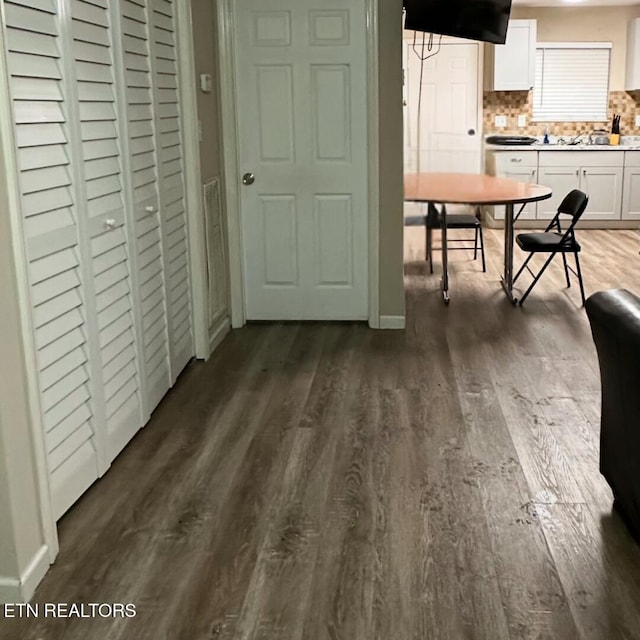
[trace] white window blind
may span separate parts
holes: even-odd
[[[536,74],[533,98],[533,120],[545,122],[606,122],[608,118],[610,52],[611,43],[543,43],[537,47],[536,58]]]

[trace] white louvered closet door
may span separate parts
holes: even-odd
[[[53,510],[57,518],[95,481],[104,465],[104,446],[95,414],[94,398],[95,384],[90,375],[88,336],[92,333],[87,320],[86,292],[81,284],[88,271],[83,271],[79,229],[80,209],[73,184],[74,169],[70,141],[69,111],[65,93],[59,23],[54,0],[6,0],[4,4],[11,93],[13,106],[24,232],[31,284],[32,321],[35,328],[35,341]]]
[[[159,209],[158,163],[155,132],[149,16],[148,0],[122,0],[121,5],[123,59],[129,142],[130,165],[132,174],[132,191],[135,222],[135,248],[138,258],[140,297],[144,340],[143,353],[145,373],[147,380],[148,412],[153,411],[172,384],[167,312],[166,280],[164,268],[162,228]]]
[[[8,60],[24,238],[28,262],[34,336],[54,515],[59,518],[109,466],[111,462],[144,423],[193,354],[188,246],[183,180],[183,158],[179,110],[178,73],[174,5],[166,0],[2,0],[4,40]]]
[[[164,246],[165,273],[167,278],[167,300],[172,376],[174,380],[193,355],[193,338],[191,320],[190,280],[188,263],[187,228],[184,192],[183,160],[179,104],[177,49],[175,19],[176,3],[169,0],[150,0],[152,11],[151,19],[152,31],[152,63],[154,74],[154,100],[156,107],[156,117],[160,186],[160,199]]]
[[[112,32],[107,0],[71,0],[73,66],[75,79],[82,170],[80,190],[86,212],[97,316],[97,333],[103,386],[109,462],[117,455],[143,424],[140,382],[137,363],[130,252],[127,235],[123,186],[121,124],[117,122],[116,81],[112,48]]]

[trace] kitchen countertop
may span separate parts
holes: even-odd
[[[485,144],[485,149],[493,151],[586,151],[627,151],[640,150],[640,144],[628,145],[596,145],[580,144],[576,145],[535,143],[531,145],[499,145]]]

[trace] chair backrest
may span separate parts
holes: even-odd
[[[587,194],[577,189],[574,189],[567,194],[558,207],[558,213],[569,215],[577,222],[585,211],[589,199]]]
[[[589,199],[587,194],[575,188],[567,194],[559,205],[558,210],[556,214],[547,227],[546,232],[555,229],[559,233],[564,233],[565,237],[573,233],[573,229],[580,219],[587,207]],[[571,221],[567,229],[563,230],[561,226],[560,219],[563,214],[571,217]]]

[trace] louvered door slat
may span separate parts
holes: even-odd
[[[142,25],[146,25],[147,19],[144,0],[138,3],[130,1],[125,4],[122,10],[127,25],[130,21],[134,23],[141,23]],[[132,34],[125,27],[124,32],[130,35]]]
[[[21,178],[22,190],[24,194],[29,194],[61,187],[66,187],[70,186],[71,182],[67,169],[63,166],[50,167],[35,169],[23,172]]]
[[[91,435],[91,429],[86,422],[70,435],[50,453],[49,459],[51,470],[54,472],[64,463],[69,460],[78,449],[87,442]]]
[[[5,4],[5,18],[7,26],[27,33],[31,32],[51,35],[57,38],[58,35],[57,30],[55,11],[53,4],[43,7],[37,2],[30,2],[16,3],[7,1]],[[19,38],[20,34],[14,33],[15,40]]]
[[[66,354],[61,358],[48,367],[43,370],[42,377],[42,388],[44,392],[77,369],[86,363],[86,355],[80,350],[76,350]]]
[[[41,370],[43,370],[62,358],[67,354],[83,346],[84,338],[80,325],[73,327],[67,332],[68,326],[57,328],[55,330],[66,331],[53,339],[53,324],[62,319],[58,319],[39,331],[35,341],[47,343],[39,349],[38,358]],[[73,320],[75,314],[80,312],[76,309],[61,317]],[[51,326],[52,332],[44,334]]]
[[[106,65],[110,65],[110,58],[108,46],[106,46],[88,41],[85,42],[79,41],[75,43],[74,50],[76,59],[84,62],[95,63]]]
[[[75,329],[82,326],[84,321],[81,311],[78,309],[73,309],[68,312],[58,317],[47,325],[35,336],[36,340],[36,346],[43,356],[46,348],[53,344],[62,337],[66,337]],[[58,357],[60,357],[69,350],[60,353]],[[79,346],[82,341],[77,344],[72,346]],[[79,336],[81,339],[81,332]]]
[[[11,92],[12,97],[16,100],[24,101],[28,100],[41,101],[52,101],[61,102],[62,100],[59,84],[54,80],[47,78],[35,78],[13,77],[10,82]]]
[[[75,389],[88,382],[88,374],[84,367],[78,367],[64,376],[56,383],[50,387],[41,391],[43,400],[45,406],[52,407],[68,395],[69,391]]]
[[[44,419],[45,427],[45,431],[49,433],[53,432],[57,427],[60,433],[67,431],[66,421],[73,413],[84,407],[89,408],[89,404],[90,396],[86,385],[80,385],[78,388],[69,390],[69,393],[63,400],[46,412]]]
[[[39,305],[52,299],[57,297],[70,290],[80,287],[80,281],[76,269],[72,269],[61,274],[52,277],[38,284],[34,284],[32,288],[32,300],[35,305]]]
[[[72,435],[78,429],[90,419],[90,414],[85,403],[79,407],[69,415],[65,421],[64,426],[58,429],[54,429],[47,434],[46,441],[49,449],[54,450]]]
[[[162,256],[161,249],[157,240],[158,239],[153,239],[149,247],[145,251],[140,254],[139,265],[141,269],[146,267],[153,262],[161,260]],[[160,265],[160,269],[162,269],[162,265]]]
[[[126,346],[108,363],[104,366],[104,374],[105,380],[112,380],[117,374],[134,360],[135,354],[135,350],[131,342]]]
[[[140,272],[140,284],[143,285],[147,283],[148,281],[162,273],[162,265],[160,265],[155,261],[143,268]]]
[[[142,297],[142,310],[145,315],[148,313],[158,305],[164,305],[165,299],[165,295],[162,286],[158,286],[154,289],[151,289],[146,296]]]
[[[55,13],[55,0],[16,0],[12,3],[17,6],[22,6],[35,9],[53,14]]]
[[[102,27],[104,32],[109,25],[108,16],[104,5],[100,6],[99,4],[81,0],[72,0],[72,13],[74,20],[74,27],[78,29],[90,26]],[[103,36],[108,44],[108,35],[103,33]]]

